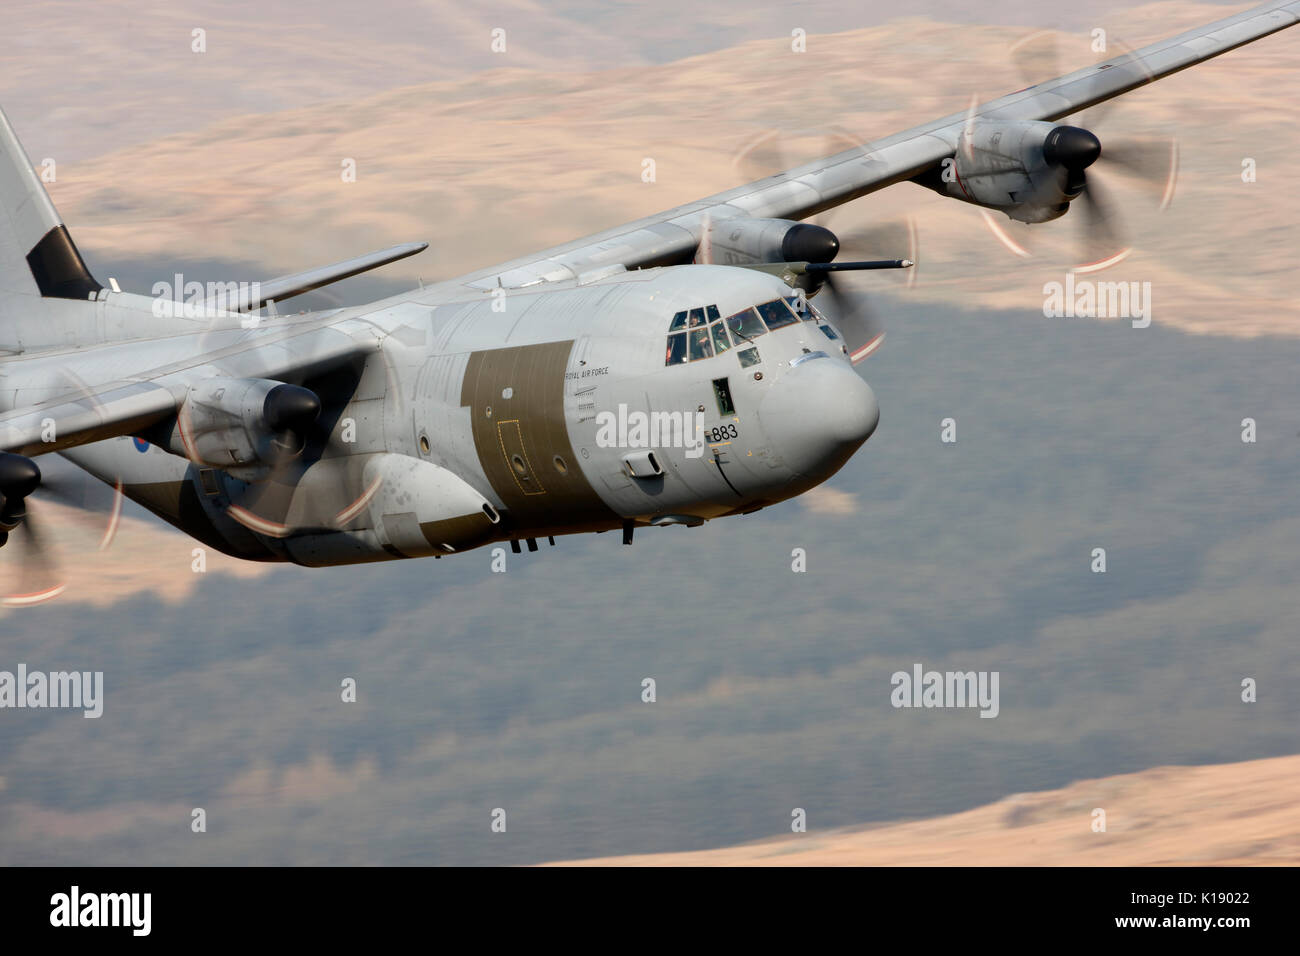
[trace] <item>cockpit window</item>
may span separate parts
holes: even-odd
[[[765,333],[767,329],[753,308],[748,308],[727,318],[726,324],[737,340],[751,339]]]
[[[721,354],[729,349],[731,345],[724,323],[719,321],[714,323],[710,326],[710,330],[716,354]]]
[[[683,310],[675,314],[671,322],[665,353],[665,366],[707,359],[731,350],[733,343],[721,318],[717,304],[704,307]],[[766,331],[750,309],[750,330],[757,334]]]
[[[770,330],[795,324],[799,317],[798,306],[806,301],[799,295],[775,300],[742,310],[722,321],[718,305],[712,305],[680,311],[673,316],[667,341],[665,364],[671,365],[697,361],[720,355],[734,347],[753,344],[749,341]],[[741,355],[742,367],[757,363],[757,350],[745,350],[749,353]]]
[[[690,360],[694,361],[714,356],[708,328],[702,327],[688,331]]]
[[[683,332],[667,336],[666,362],[664,363],[668,366],[687,362],[687,334]]]
[[[817,317],[813,312],[805,296],[796,295],[787,297],[784,300],[789,308],[802,319],[806,321],[816,321]]]
[[[794,324],[798,321],[798,316],[787,306],[783,300],[779,299],[756,306],[757,310],[764,320],[768,328],[772,330]]]

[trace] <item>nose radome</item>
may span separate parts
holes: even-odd
[[[759,406],[759,420],[776,453],[794,473],[810,477],[825,478],[837,471],[872,434],[879,423],[879,408],[873,391],[850,366],[831,359],[821,358],[802,362],[770,387]]]

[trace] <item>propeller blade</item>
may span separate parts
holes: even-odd
[[[859,292],[853,292],[845,287],[842,278],[834,272],[828,272],[818,296],[824,295],[822,302],[831,321],[839,330],[844,339],[851,361],[856,365],[878,348],[884,339],[884,326],[866,300],[866,296]]]
[[[0,601],[5,607],[25,607],[43,603],[60,595],[66,588],[57,564],[40,528],[40,523],[35,521],[29,504],[27,512],[22,522],[12,534],[4,553],[18,569],[17,580]]]
[[[1060,76],[1064,72],[1060,66],[1059,47],[1055,33],[1051,31],[1038,31],[1022,38],[1011,47],[1009,54],[1011,60],[1027,87]]]
[[[979,100],[979,92],[972,92],[965,116],[962,133],[959,139],[959,149],[968,161],[973,157],[973,145],[972,140],[975,130]]]
[[[1126,258],[1132,250],[1125,238],[1126,232],[1116,206],[1110,197],[1107,189],[1099,184],[1095,173],[1088,176],[1084,190],[1076,202],[1080,203],[1081,222],[1084,232],[1084,244],[1087,260],[1084,264],[1074,267],[1073,271],[1080,273],[1097,272],[1116,264]]]
[[[1011,235],[1001,219],[996,218],[986,209],[981,209],[980,212],[984,223],[994,237],[1011,253],[1021,258],[1032,258],[1033,254],[1024,244]]]
[[[100,536],[98,551],[104,551],[111,545],[120,524],[124,498],[120,479],[109,485],[78,470],[46,468],[36,496],[85,513],[75,523],[93,528]]]
[[[865,260],[895,258],[903,258],[913,262],[912,267],[906,270],[906,283],[909,288],[915,284],[916,267],[919,262],[919,236],[914,218],[909,217],[904,220],[890,221],[853,229],[839,236],[842,255],[845,260]]]
[[[733,166],[742,179],[747,182],[759,180],[776,174],[788,168],[786,161],[780,130],[772,129],[762,133],[739,150],[733,160]]]
[[[1168,141],[1143,140],[1136,140],[1125,142],[1108,142],[1104,150],[1106,164],[1119,166],[1124,170],[1149,181],[1164,181],[1170,159],[1170,145]]]
[[[97,480],[87,479],[62,474],[54,475],[48,473],[43,476],[38,494],[43,498],[80,510],[95,513],[110,513],[115,507],[113,490],[104,485]]]
[[[711,214],[706,211],[702,219],[701,236],[694,261],[698,264],[713,264],[711,221]]]
[[[861,150],[866,156],[866,147],[862,140],[844,127],[830,126],[795,130],[769,129],[759,134],[742,146],[733,159],[733,167],[744,180],[753,181],[781,173],[802,162],[825,158],[853,149]],[[795,149],[789,149],[793,141]]]
[[[1142,181],[1143,185],[1161,196],[1160,210],[1164,210],[1172,201],[1176,185],[1179,163],[1179,146],[1177,140],[1172,138],[1134,140],[1106,145],[1102,155],[1104,163],[1120,172],[1127,173]]]

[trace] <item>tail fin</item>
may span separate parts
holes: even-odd
[[[12,296],[29,296],[84,300],[95,297],[102,287],[90,274],[4,113],[0,109],[0,315],[9,311],[4,300]]]

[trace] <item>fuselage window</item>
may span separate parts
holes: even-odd
[[[713,351],[707,326],[695,329],[691,329],[688,333],[690,348],[690,360],[693,361],[713,357]]]
[[[729,349],[731,346],[724,323],[719,321],[714,323],[710,326],[710,330],[716,354],[721,354]]]
[[[797,315],[786,306],[783,300],[778,299],[770,302],[761,304],[756,307],[759,313],[765,321],[768,328],[773,330],[786,326],[795,324],[798,320]]]
[[[837,335],[829,325],[820,325],[818,326],[827,337],[832,340],[838,339]]]
[[[750,307],[727,318],[726,324],[737,340],[751,339],[763,334],[767,331],[766,327],[758,317],[757,313]]]
[[[675,314],[670,325],[670,332],[676,332],[686,329],[687,311],[683,310]]]
[[[667,336],[666,365],[680,364],[687,361],[687,333],[679,333]]]
[[[712,380],[720,415],[724,417],[730,417],[735,415],[735,409],[729,386],[729,380],[725,378]]]
[[[759,363],[761,359],[757,348],[753,346],[738,350],[737,354],[741,368],[747,368]]]

